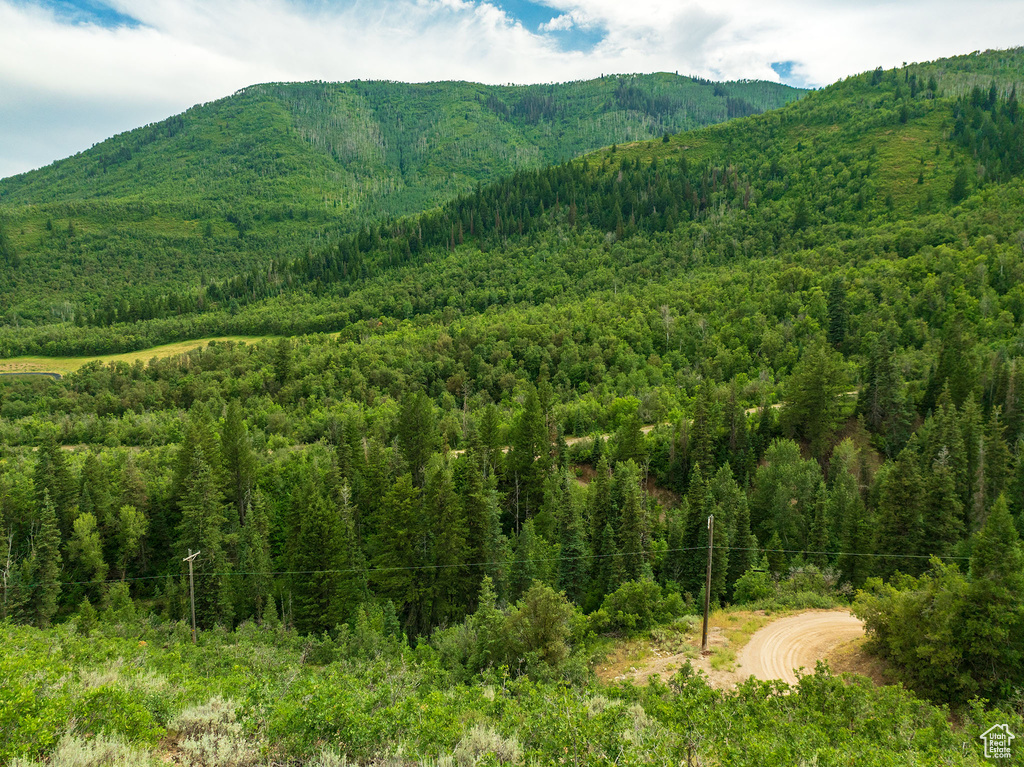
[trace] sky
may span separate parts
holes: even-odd
[[[256,83],[278,81],[385,79],[415,82],[455,79],[492,83],[530,83],[590,79],[604,74],[667,71],[713,79],[762,79],[815,88],[862,71],[1024,43],[1024,18],[1020,0],[809,0],[305,0],[0,0],[0,178],[30,170],[83,150],[115,134],[156,121]]]

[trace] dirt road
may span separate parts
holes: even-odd
[[[838,647],[863,635],[863,623],[847,611],[817,611],[804,613],[775,621],[757,631],[737,655],[737,673],[741,679],[751,675],[764,680],[779,679],[794,685],[797,681],[794,669],[804,668],[807,673],[813,673],[817,660],[824,658]]]

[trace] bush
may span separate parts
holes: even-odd
[[[645,631],[656,625],[672,620],[685,612],[686,606],[679,594],[674,592],[664,593],[660,585],[651,580],[646,579],[638,581],[629,581],[623,584],[614,592],[606,597],[599,611],[591,617],[596,630],[624,631],[629,634]]]

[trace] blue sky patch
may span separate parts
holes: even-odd
[[[813,87],[804,76],[793,73],[794,66],[797,62],[790,60],[779,62],[774,62],[770,64],[771,68],[777,73],[784,84],[794,87],[801,88],[806,88]]]
[[[32,4],[52,10],[59,19],[67,23],[80,24],[88,23],[107,28],[130,27],[142,26],[140,22],[132,17],[126,15],[97,0],[36,0]]]
[[[563,51],[590,51],[605,38],[606,30],[599,28],[583,29],[576,27],[567,30],[541,31],[540,27],[563,13],[546,5],[528,0],[492,0],[496,6],[500,8],[512,18],[520,22],[525,29],[536,34],[540,34],[557,42]]]

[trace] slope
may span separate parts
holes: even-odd
[[[110,295],[142,301],[170,286],[192,286],[286,256],[293,257],[334,234],[385,217],[417,212],[518,169],[536,167],[614,142],[646,138],[773,108],[800,96],[802,91],[769,83],[709,83],[671,74],[604,78],[561,85],[502,87],[455,82],[414,85],[385,82],[274,84],[254,86],[157,123],[112,138],[87,151],[36,171],[0,181],[0,218],[7,249],[18,255],[0,271],[1,308],[10,324],[71,320],[86,306],[94,312]],[[117,312],[118,300],[105,307]]]

